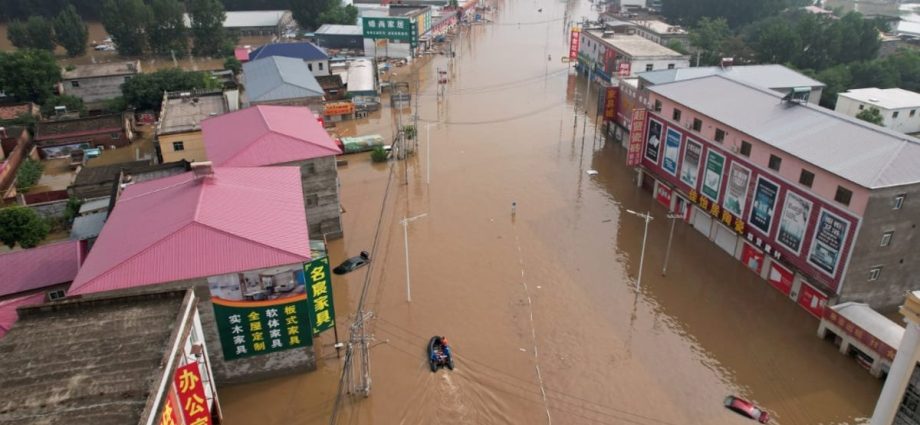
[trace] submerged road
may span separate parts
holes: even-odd
[[[558,58],[568,52],[568,24],[592,13],[588,1],[492,0],[494,23],[468,28],[453,41],[458,54],[451,66],[445,56],[435,56],[419,68],[420,96],[419,152],[407,161],[373,165],[366,155],[352,155],[340,170],[346,237],[330,244],[333,264],[372,246],[380,219],[380,241],[374,257],[366,308],[375,315],[367,327],[375,339],[370,351],[372,386],[370,397],[348,397],[340,410],[339,424],[746,424],[753,423],[722,408],[722,399],[731,393],[750,398],[771,412],[777,424],[858,424],[868,417],[882,384],[814,335],[818,322],[684,223],[677,224],[667,278],[660,275],[668,233],[667,213],[634,183],[634,173],[625,167],[625,151],[594,132],[596,85],[588,89]],[[227,424],[328,424],[343,364],[333,351],[331,331],[315,341],[321,357],[317,371],[219,390]],[[341,339],[346,337],[368,268],[333,280]],[[448,335],[456,355],[456,371],[429,372],[424,351],[429,336]],[[344,134],[393,134],[393,112],[384,101],[384,111],[371,118],[339,125]],[[653,214],[641,290],[635,289],[643,229],[642,219],[625,213],[626,208]],[[428,214],[408,224],[412,301],[407,302],[402,218]],[[438,103],[437,68],[450,69],[445,101]],[[414,82],[417,74],[398,68],[396,78]]]

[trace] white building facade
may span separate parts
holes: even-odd
[[[835,111],[854,117],[864,110],[875,108],[879,110],[883,119],[883,126],[892,130],[909,134],[920,132],[920,94],[898,88],[883,89],[875,88],[865,88],[863,89],[853,89],[838,95]]]

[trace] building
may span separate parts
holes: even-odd
[[[323,90],[324,94],[324,99],[328,101],[333,100],[341,100],[346,98],[346,87],[340,74],[334,74],[328,76],[316,77],[317,81]]]
[[[809,103],[818,104],[820,100],[825,84],[780,64],[763,64],[765,65],[721,66],[714,66],[652,71],[637,75],[639,88],[644,89],[653,85],[698,78],[711,75],[720,75],[752,85],[773,90],[783,95],[796,88],[807,87],[810,91],[807,99]]]
[[[250,54],[250,61],[273,57],[291,58],[303,61],[306,65],[306,67],[313,76],[323,76],[330,75],[330,68],[329,57],[325,51],[310,42],[294,42],[292,43],[270,43],[253,50]]]
[[[343,25],[323,24],[315,33],[315,38],[318,45],[323,48],[328,49],[344,49],[359,50],[363,52],[364,46],[363,32],[360,26],[356,25]]]
[[[688,68],[690,64],[688,55],[681,54],[659,44],[637,35],[623,35],[590,29],[582,31],[579,40],[577,70],[586,75],[591,75],[601,80],[610,82],[611,78],[623,78],[632,77],[642,72],[666,69]]]
[[[263,11],[226,11],[223,27],[240,36],[282,36],[296,29],[296,23],[293,18],[291,11],[283,10],[267,10]],[[191,20],[189,14],[182,14],[186,27],[191,27]]]
[[[819,318],[828,304],[856,301],[881,310],[899,303],[904,292],[913,288],[916,263],[910,259],[920,248],[919,242],[911,237],[911,218],[920,213],[920,141],[804,102],[805,89],[799,99],[718,75],[651,86],[645,119],[640,111],[632,129],[643,129],[642,137],[631,133],[630,148],[641,155],[641,172],[649,176],[642,182],[666,207],[685,214],[697,230]]]
[[[62,80],[59,84],[59,92],[65,95],[75,96],[83,99],[86,108],[90,110],[102,109],[106,102],[122,95],[121,85],[129,79],[142,72],[140,61],[128,61],[81,65],[75,65],[71,70],[62,70]]]
[[[865,88],[861,89],[852,89],[838,95],[835,111],[854,117],[862,111],[873,107],[880,111],[883,121],[882,126],[899,132],[911,134],[920,132],[920,94],[899,88],[880,89],[876,88]]]
[[[157,153],[161,162],[172,162],[186,160],[191,162],[204,160],[205,156],[202,138],[200,122],[208,117],[223,114],[229,110],[229,103],[221,90],[215,91],[171,92],[165,92],[156,129]]]
[[[255,335],[246,335],[244,350],[257,350],[268,354],[239,358],[231,356],[237,340],[218,328],[227,324],[226,308],[214,302],[244,295],[250,300],[279,301],[264,295],[270,286],[299,297],[289,304],[298,326],[307,322],[303,282],[304,263],[311,262],[312,256],[299,169],[295,167],[211,168],[209,163],[193,164],[194,171],[144,182],[124,185],[102,231],[71,286],[70,295],[86,295],[104,292],[128,292],[144,287],[173,288],[194,288],[200,300],[198,304],[206,345],[224,356],[214,355],[211,365],[215,378],[220,384],[245,381],[316,368],[311,335],[305,328],[287,331],[288,336],[298,335],[296,341],[280,341],[281,349],[254,346]],[[247,305],[247,316],[254,308],[265,314],[265,306]],[[212,283],[216,295],[210,295]]]
[[[651,19],[640,19],[632,21],[636,23],[635,30],[637,35],[652,41],[658,44],[669,47],[675,44],[675,43],[684,49],[690,49],[689,33],[679,26],[675,26],[659,20]]]
[[[191,291],[171,291],[121,296],[88,297],[19,309],[20,319],[0,342],[0,367],[4,372],[0,377],[0,424],[86,424],[99,425],[199,423],[219,423],[221,416],[218,398],[195,296]]]
[[[328,239],[342,238],[341,209],[339,199],[337,167],[335,157],[342,152],[309,109],[301,107],[267,106],[256,106],[225,115],[207,119],[203,123],[205,147],[210,161],[218,167],[258,167],[274,165],[296,166],[300,169],[303,198],[310,234]]]
[[[40,117],[40,108],[34,102],[24,102],[22,103],[18,103],[4,104],[0,105],[0,121],[14,120],[24,115],[36,117]]]
[[[323,110],[324,93],[323,89],[312,74],[307,69],[307,65],[301,60],[280,56],[271,56],[265,58],[253,60],[243,65],[245,96],[248,101],[243,103],[250,105],[274,105],[307,106],[317,115],[321,115]]]
[[[379,96],[379,87],[378,78],[374,61],[369,59],[357,59],[349,62],[346,77],[347,95],[349,98],[362,97],[374,97]]]
[[[85,200],[111,197],[116,190],[118,185],[125,176],[129,176],[129,182],[135,183],[182,173],[190,170],[190,163],[186,161],[180,161],[169,163],[153,164],[146,160],[99,166],[85,166],[79,170],[73,182],[67,189],[70,196],[81,200]]]
[[[818,329],[818,337],[833,342],[842,354],[854,357],[859,364],[869,370],[872,375],[878,377],[885,377],[891,368],[891,362],[895,359],[896,349],[903,338],[904,328],[863,303],[847,302],[827,307]]]
[[[72,151],[92,147],[110,149],[126,146],[131,143],[134,137],[132,126],[132,113],[91,116],[78,118],[43,121],[37,123],[34,141],[42,158],[53,158],[69,156]]]

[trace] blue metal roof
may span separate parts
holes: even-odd
[[[279,56],[300,59],[306,61],[322,60],[328,59],[328,55],[321,49],[313,44],[308,42],[300,42],[296,43],[277,43],[267,44],[254,50],[250,54],[250,61],[273,56]]]

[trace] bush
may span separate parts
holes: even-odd
[[[416,136],[417,132],[415,126],[411,125],[405,125],[403,128],[404,133],[406,138],[410,140],[413,140]]]
[[[371,152],[371,158],[373,162],[383,162],[387,161],[389,153],[382,146],[378,146],[373,147],[375,148]]]
[[[50,230],[50,225],[34,211],[28,208],[16,206],[2,209],[0,209],[0,242],[12,249],[17,243],[24,248],[31,248],[36,246],[46,237]]]
[[[17,171],[16,184],[16,188],[20,191],[24,191],[35,185],[40,180],[43,170],[43,165],[38,161],[32,159],[24,160]]]

